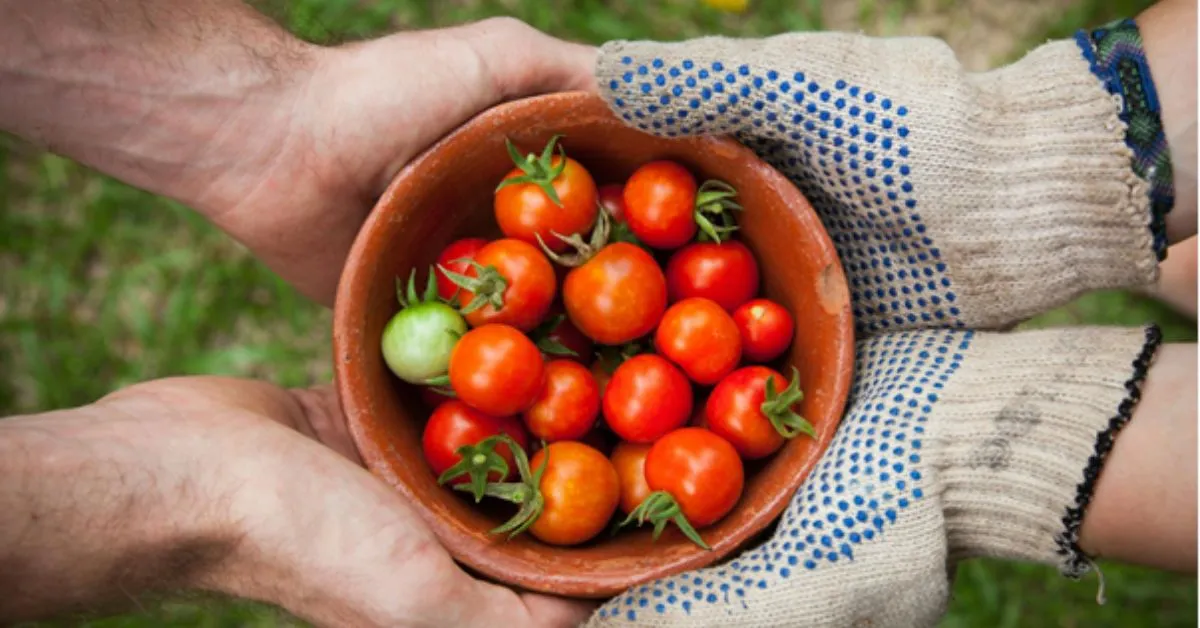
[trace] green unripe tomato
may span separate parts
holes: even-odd
[[[443,375],[447,372],[451,353],[460,336],[467,331],[467,325],[463,317],[451,306],[437,302],[426,302],[401,310],[386,324],[382,338],[382,350],[385,361],[393,373],[403,380],[415,384],[423,384],[432,378]]]
[[[433,269],[431,267],[424,295],[418,295],[415,284],[415,269],[410,276],[407,288],[397,279],[397,297],[402,309],[392,317],[383,330],[381,345],[383,357],[390,370],[400,379],[413,384],[428,384],[431,379],[445,376],[448,370],[451,352],[468,327],[464,318],[458,310],[439,298]]]

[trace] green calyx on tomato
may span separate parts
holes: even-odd
[[[540,156],[532,153],[522,156],[512,142],[506,138],[506,146],[509,154],[515,165],[526,174],[521,176],[505,179],[497,186],[496,191],[511,185],[526,183],[538,186],[549,199],[557,206],[562,207],[563,204],[552,184],[555,179],[563,172],[567,165],[565,150],[559,144],[560,159],[557,164],[553,163],[554,150],[557,141],[562,135],[555,135],[549,140]]]
[[[436,277],[431,266],[428,282],[423,294],[418,294],[416,286],[416,270],[412,270],[406,286],[398,276],[396,282],[396,295],[401,308],[385,326],[381,339],[381,347],[385,363],[398,378],[413,384],[432,384],[447,371],[450,354],[463,333],[467,332],[467,325],[461,314],[438,295]]]
[[[529,335],[540,351],[549,356],[566,357],[580,357],[577,353],[564,345],[553,337],[553,333],[566,318],[562,313],[548,319],[532,331]]]
[[[444,275],[461,290],[469,290],[474,296],[470,302],[459,309],[464,316],[490,304],[496,310],[502,309],[504,305],[504,294],[508,287],[508,280],[493,266],[483,266],[473,260],[465,259],[455,261],[463,261],[476,270],[476,276],[472,277],[452,271],[443,266],[438,266]]]
[[[553,234],[577,252],[569,255],[564,255],[556,253],[547,246],[539,234],[537,239],[544,253],[553,261],[565,267],[574,268],[583,265],[608,244],[611,232],[611,219],[606,211],[600,211],[597,216],[596,223],[590,237],[586,243],[578,233],[566,237],[557,233]]]
[[[816,439],[816,434],[812,424],[792,410],[793,406],[805,398],[800,386],[798,370],[793,366],[792,371],[793,376],[787,388],[782,391],[775,391],[774,377],[767,377],[765,387],[765,400],[760,407],[763,414],[783,437],[790,439],[795,437],[802,433]]]
[[[707,550],[712,550],[687,519],[677,501],[667,491],[656,491],[649,494],[618,526],[622,527],[636,520],[639,526],[644,524],[648,521],[654,524],[653,538],[656,542],[668,523],[674,522],[683,534],[700,547]]]
[[[596,352],[596,360],[607,373],[611,375],[622,363],[631,358],[646,352],[651,347],[651,342],[640,343],[636,340],[617,346],[605,345]]]
[[[484,439],[479,445],[492,441],[491,448],[502,442],[507,445],[512,453],[520,478],[518,482],[486,483],[483,494],[519,505],[520,509],[510,520],[490,531],[491,534],[508,534],[510,539],[524,532],[536,522],[544,510],[545,500],[540,488],[542,478],[549,460],[549,455],[545,456],[542,463],[536,471],[531,471],[527,455],[522,447],[511,437],[503,434]],[[473,492],[475,488],[465,485],[454,485],[454,489]],[[486,481],[487,474],[482,474]]]
[[[461,457],[460,461],[441,474],[437,479],[438,485],[443,485],[466,474],[469,478],[469,483],[460,485],[473,494],[476,503],[480,502],[486,493],[490,474],[495,471],[501,479],[509,474],[509,467],[503,456],[494,450],[501,441],[498,437],[488,437],[473,445],[465,445],[457,449],[456,453]],[[515,456],[519,449],[514,441],[508,444]]]
[[[697,189],[694,217],[701,232],[700,241],[710,240],[717,243],[728,239],[738,228],[728,211],[742,211],[743,207],[733,200],[737,195],[736,189],[724,182],[717,180],[707,180]]]

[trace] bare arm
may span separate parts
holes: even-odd
[[[303,43],[238,0],[0,0],[0,103],[0,128],[91,166],[138,187],[180,200],[203,212],[217,212],[236,203],[233,197],[247,186],[240,176],[255,176],[284,148],[287,117],[317,59],[316,48]]]
[[[71,612],[97,610],[140,596],[146,591],[193,587],[203,582],[236,548],[236,534],[218,522],[227,517],[228,496],[212,495],[215,488],[202,473],[200,453],[169,438],[179,432],[143,429],[150,417],[133,418],[111,403],[0,421],[0,565],[0,624]]]
[[[238,0],[0,0],[0,128],[144,189],[180,200],[250,248],[264,263],[309,296],[329,305],[347,252],[373,202],[400,167],[460,123],[499,101],[548,92],[592,87],[593,48],[556,40],[512,19],[499,18],[448,29],[406,32],[331,48],[305,44]]]
[[[284,390],[261,382],[226,378],[174,378],[135,385],[80,408],[0,421],[0,625],[128,605],[147,594],[199,589],[272,602],[317,625],[369,627],[578,626],[590,605],[510,589],[474,579],[459,568],[406,500],[346,457],[356,455],[332,389]]]
[[[1148,9],[1136,18],[1161,105],[1164,131],[1171,152],[1175,194],[1175,207],[1166,219],[1169,242],[1176,243],[1197,233],[1197,156],[1196,147],[1197,75],[1196,0],[1165,0]]]
[[[1119,436],[1101,475],[1081,531],[1080,545],[1088,553],[1132,563],[1194,573],[1196,565],[1197,413],[1197,348],[1192,344],[1163,346],[1145,382],[1142,399],[1136,408],[1133,418]]]

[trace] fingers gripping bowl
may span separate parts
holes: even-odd
[[[834,435],[852,381],[853,331],[846,281],[832,243],[807,201],[790,182],[743,146],[727,138],[659,138],[639,132],[616,119],[601,99],[586,93],[566,93],[521,100],[486,111],[438,143],[397,175],[364,225],[352,249],[338,290],[334,326],[335,369],[339,395],[354,441],[370,471],[404,495],[458,561],[479,574],[521,588],[574,597],[607,597],[642,582],[715,563],[744,546],[781,514]],[[814,437],[790,438],[774,456],[747,463],[744,489],[732,511],[702,533],[711,549],[702,549],[671,526],[655,541],[648,526],[611,536],[603,532],[587,543],[570,547],[547,544],[526,533],[511,538],[489,533],[512,514],[511,508],[482,508],[464,493],[443,487],[423,457],[422,432],[430,411],[417,387],[401,382],[389,369],[379,348],[384,329],[398,309],[395,279],[430,268],[449,244],[464,237],[499,237],[492,208],[495,186],[514,166],[506,150],[506,137],[525,151],[537,150],[559,133],[570,157],[585,165],[599,183],[626,180],[640,165],[656,160],[672,160],[704,179],[719,179],[733,186],[745,211],[738,212],[738,237],[754,254],[762,271],[761,294],[785,307],[795,319],[795,342],[777,366],[785,375],[795,366],[805,398],[795,409],[813,425]]]

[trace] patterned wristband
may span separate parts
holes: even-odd
[[[1138,28],[1132,18],[1113,22],[1090,32],[1078,31],[1075,38],[1093,73],[1099,78],[1110,93],[1119,97],[1121,105],[1119,116],[1127,127],[1125,142],[1133,152],[1132,168],[1137,175],[1149,183],[1151,218],[1150,228],[1154,239],[1155,253],[1160,261],[1165,259],[1167,246],[1165,220],[1174,203],[1173,178],[1169,147],[1163,131],[1160,105]]]

